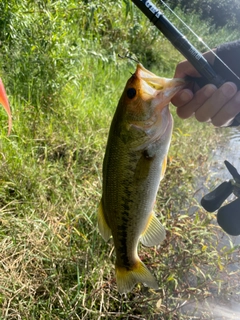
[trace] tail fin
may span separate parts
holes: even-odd
[[[144,284],[146,286],[150,287],[154,289],[158,289],[158,285],[156,280],[155,278],[141,261],[138,257],[138,259],[135,265],[129,271],[127,268],[123,267],[118,267],[117,264],[115,268],[116,272],[116,278],[118,290],[120,294],[127,293],[131,291],[136,284],[140,282]]]

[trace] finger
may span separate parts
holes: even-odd
[[[182,78],[188,75],[188,76],[195,77],[199,77],[200,75],[199,73],[188,60],[184,60],[179,63],[176,68],[174,77],[178,77]],[[215,59],[215,55],[212,53],[216,50],[214,49],[203,54],[204,58],[212,65],[213,65]]]
[[[214,94],[217,89],[216,86],[212,85],[213,84],[208,84],[195,93],[195,94],[191,100],[191,101],[184,105],[178,108],[177,107],[177,112],[178,116],[184,119],[191,117],[199,108],[200,110],[203,104]]]
[[[173,105],[177,106],[175,107],[180,107],[184,105],[190,101],[193,97],[193,92],[191,90],[187,89],[182,89],[184,90],[179,91],[172,99],[171,101]]]
[[[192,65],[189,61],[185,60],[181,62],[177,65],[175,72],[174,77],[179,78],[183,78],[188,75],[194,77],[200,76],[200,74],[198,72]]]
[[[240,114],[240,91],[238,92],[237,92],[231,100],[225,104],[223,108],[221,108],[219,112],[212,118],[212,124],[219,127],[221,126],[225,126],[231,124],[232,121],[239,112]]]
[[[201,107],[197,108],[195,114],[196,119],[201,122],[204,122],[208,120],[213,118],[230,99],[235,95],[237,91],[237,87],[234,83],[230,82],[226,82],[217,90],[202,104]]]

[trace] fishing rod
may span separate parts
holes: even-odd
[[[188,77],[190,81],[192,80],[196,82],[201,87],[208,83],[212,83],[218,88],[225,83],[229,79],[223,79],[213,68],[203,56],[190,42],[164,15],[162,11],[158,8],[149,0],[131,0],[143,13],[158,29],[171,43],[192,65],[198,71],[202,78],[196,78]],[[221,61],[226,68],[226,70],[230,71],[235,77],[234,82],[240,90],[240,78],[213,52],[217,59]],[[236,126],[240,125],[240,112],[235,118],[231,126]]]
[[[187,59],[202,76],[206,81],[207,83],[211,83],[219,87],[225,82],[223,78],[217,74],[208,62],[202,55],[187,39],[164,15],[151,1],[147,0],[131,0],[149,19],[158,29],[186,59]]]
[[[205,80],[205,84],[211,83],[219,87],[227,81],[217,74],[213,68],[203,56],[176,27],[165,17],[162,11],[158,8],[149,0],[131,0],[146,16],[158,29],[187,60],[189,61]],[[236,84],[240,90],[240,79],[236,74]],[[229,70],[228,66],[223,63]],[[234,73],[231,69],[230,72]]]
[[[183,56],[189,61],[202,77],[203,81],[199,82],[199,78],[191,78],[192,80],[197,82],[201,87],[208,83],[212,83],[218,88],[225,83],[227,79],[223,79],[213,68],[203,56],[187,39],[164,15],[150,0],[131,0],[162,33]],[[232,180],[224,182],[214,190],[202,198],[201,204],[207,212],[212,212],[218,210],[217,215],[217,221],[224,231],[231,235],[240,235],[240,176],[235,167],[226,160],[225,164],[228,170],[233,177]],[[220,208],[223,203],[232,193],[238,198],[230,203]],[[222,61],[226,68],[232,72],[236,77],[235,82],[239,90],[240,88],[240,78]],[[240,125],[240,112],[234,119],[232,126],[236,126]]]

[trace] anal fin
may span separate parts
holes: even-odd
[[[98,221],[98,225],[100,233],[105,241],[108,241],[111,236],[111,230],[107,223],[104,215],[104,211],[102,201],[102,199],[99,205],[98,211],[98,215],[97,219]]]
[[[157,218],[153,211],[152,214],[150,216],[146,227],[140,238],[141,243],[146,246],[149,247],[156,245],[158,245],[165,239],[166,235],[165,228]]]

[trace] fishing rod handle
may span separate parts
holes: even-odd
[[[224,201],[228,198],[233,191],[233,186],[231,182],[232,181],[226,181],[221,184],[215,189],[211,192],[205,195],[201,200],[201,204],[204,209],[209,212],[213,212],[220,208],[220,207]]]
[[[240,209],[239,211],[240,205],[240,198],[238,198],[232,202],[231,203],[224,206],[219,209],[217,215],[217,221],[220,226],[224,231],[230,235],[235,236],[239,236],[240,234]]]

